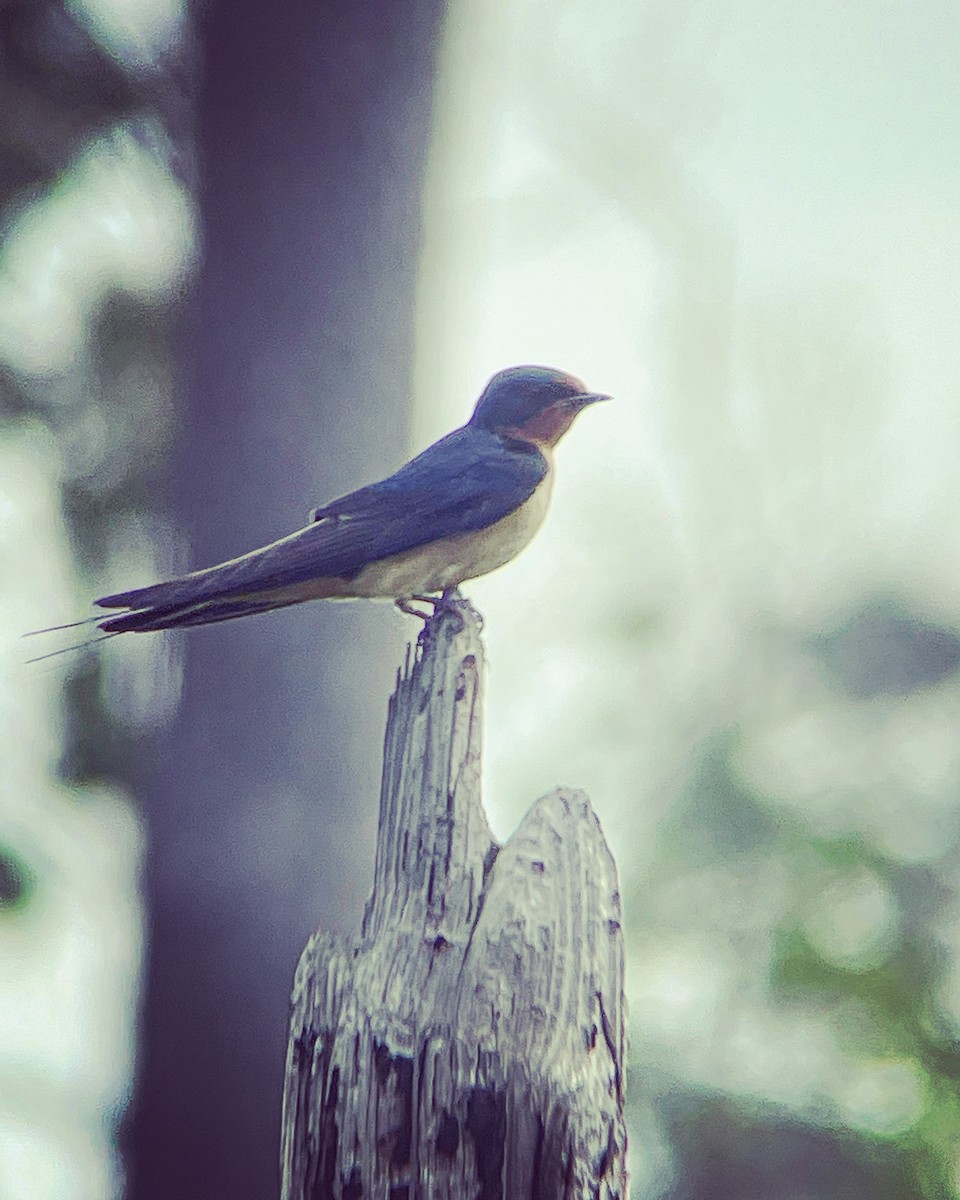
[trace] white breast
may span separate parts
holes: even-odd
[[[394,598],[438,591],[490,572],[510,561],[527,545],[541,525],[546,514],[552,489],[553,473],[549,468],[546,476],[530,497],[518,508],[496,523],[483,529],[452,537],[369,565],[350,582],[348,594],[370,598]]]

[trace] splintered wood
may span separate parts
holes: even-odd
[[[539,800],[504,846],[494,842],[480,800],[482,649],[479,615],[458,597],[455,610],[440,610],[427,626],[413,663],[398,678],[386,730],[375,880],[359,937],[353,942],[320,931],[310,939],[296,971],[287,1059],[282,1140],[283,1200],[489,1200],[625,1197],[623,946],[615,865],[586,795],[562,788]]]

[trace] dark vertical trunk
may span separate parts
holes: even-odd
[[[198,129],[204,254],[186,357],[187,407],[172,485],[174,512],[190,536],[194,565],[207,565],[287,532],[303,521],[310,506],[399,463],[405,447],[421,185],[429,128],[441,0],[409,0],[399,3],[233,0],[207,5],[201,24],[203,67]],[[290,983],[300,947],[313,926],[353,923],[367,889],[376,818],[378,747],[391,668],[403,630],[386,607],[312,605],[187,634],[183,701],[177,721],[144,752],[142,771],[150,834],[147,880],[150,940],[138,1096],[129,1135],[131,1194],[137,1200],[275,1196],[284,1044]]]

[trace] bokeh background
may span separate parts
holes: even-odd
[[[232,556],[295,528],[314,504],[378,477],[465,418],[488,375],[508,363],[542,362],[575,372],[617,400],[585,415],[562,445],[553,513],[519,561],[466,589],[487,618],[486,798],[496,832],[505,838],[534,798],[560,782],[588,789],[619,863],[627,918],[631,1057],[629,1091],[633,1196],[653,1200],[954,1197],[960,1193],[960,378],[960,10],[953,4],[761,0],[399,0],[206,0],[0,0],[0,1198],[251,1199],[274,1195],[287,996],[298,952],[314,927],[352,929],[370,886],[382,728],[392,677],[412,627],[385,605],[314,605],[178,636],[131,637],[35,664],[25,659],[86,636],[83,629],[23,642],[23,632],[87,616],[91,596]]]

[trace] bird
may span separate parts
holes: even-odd
[[[460,583],[495,570],[515,557],[529,542],[545,518],[553,485],[553,449],[582,409],[611,397],[591,390],[576,376],[545,366],[523,365],[500,370],[488,381],[467,423],[440,439],[389,476],[315,509],[308,525],[279,540],[219,564],[155,584],[106,595],[93,602],[98,608],[124,611],[90,618],[106,636],[191,627],[225,621],[317,599],[392,599],[402,611],[425,617],[412,600],[441,604]]]

